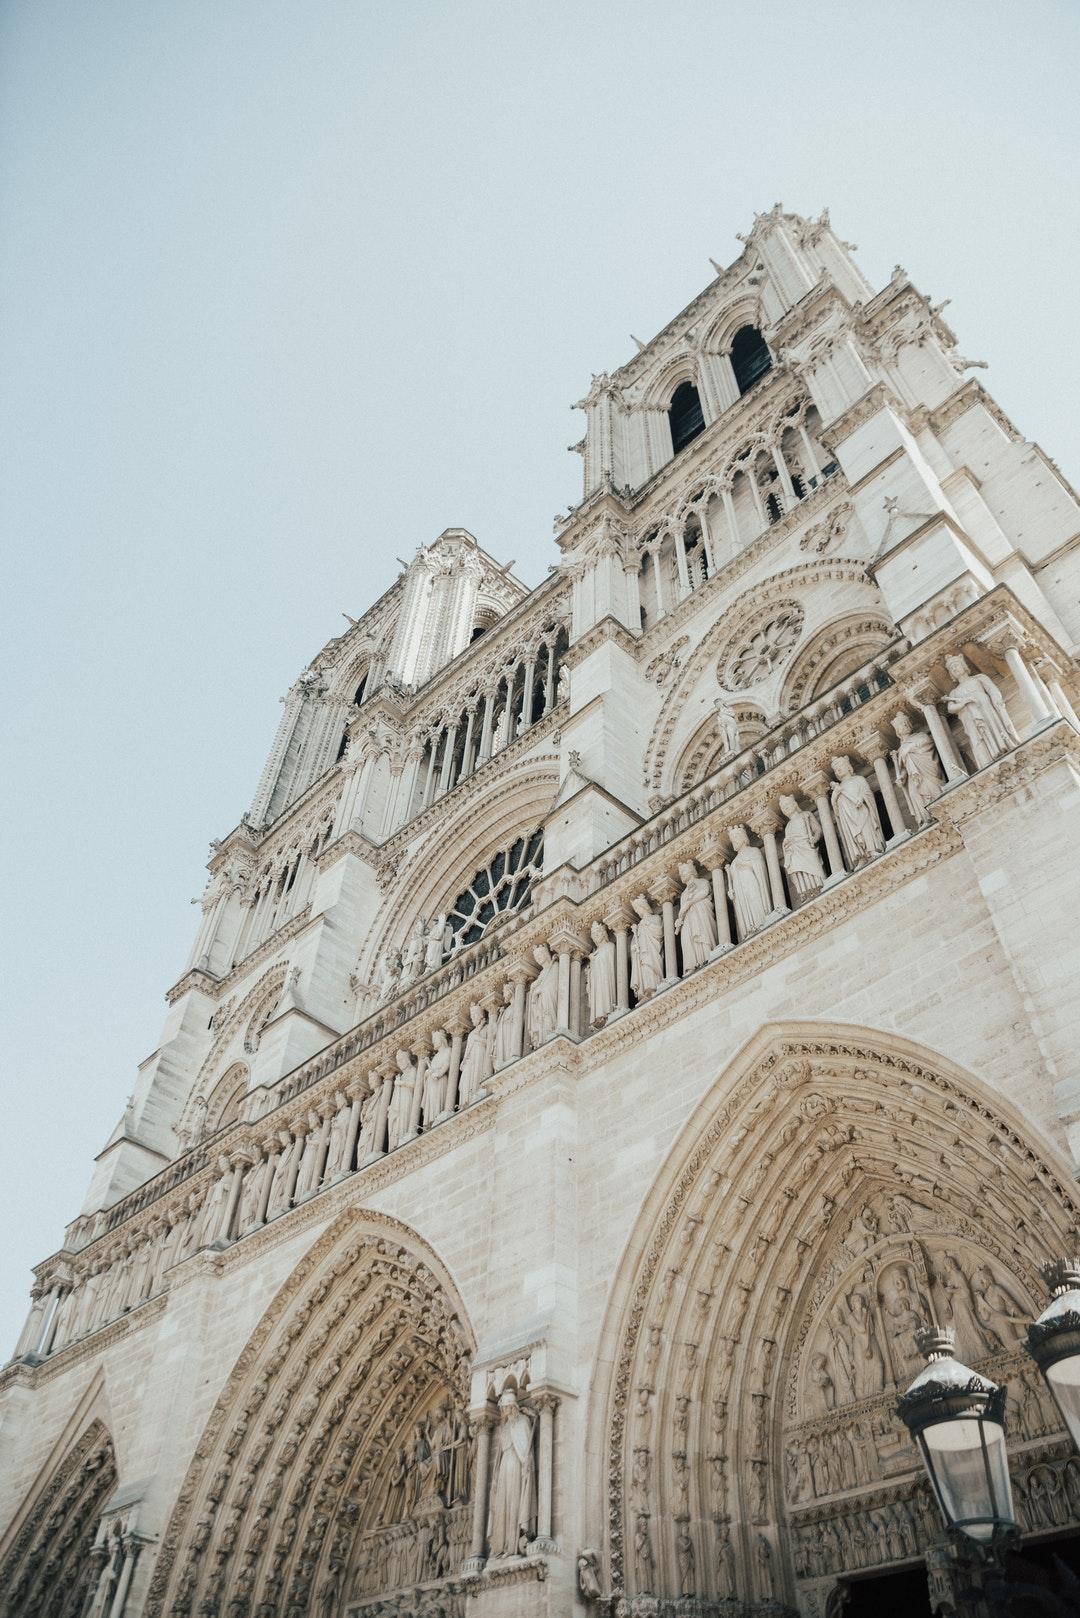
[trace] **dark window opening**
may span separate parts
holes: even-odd
[[[344,756],[348,745],[348,727],[346,726],[341,738],[337,752],[336,758],[336,762],[340,762]]]
[[[740,394],[744,394],[764,375],[772,368],[772,357],[759,331],[755,327],[745,326],[737,332],[732,343],[731,361],[736,381]]]
[[[683,382],[675,390],[668,413],[672,441],[673,453],[676,454],[704,430],[705,424],[702,407],[697,389],[690,382]]]
[[[774,493],[770,493],[767,497],[765,502],[766,510],[770,524],[774,524],[780,520],[782,513],[780,503],[777,497]]]
[[[364,701],[368,680],[368,674],[365,672],[356,689],[353,701],[354,705],[359,706]]]

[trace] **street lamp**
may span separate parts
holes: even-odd
[[[1080,1450],[1080,1260],[1057,1260],[1046,1266],[1042,1272],[1052,1294],[1050,1303],[1028,1330],[1027,1345],[1055,1400],[1075,1445]]]
[[[947,1529],[957,1529],[975,1541],[987,1543],[1000,1531],[1015,1528],[1004,1428],[1005,1390],[957,1361],[953,1355],[954,1334],[951,1328],[930,1328],[917,1333],[918,1346],[929,1362],[898,1401],[897,1412],[908,1427],[920,1451]]]

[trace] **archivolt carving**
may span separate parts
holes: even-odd
[[[456,1290],[432,1252],[407,1228],[385,1216],[348,1212],[326,1231],[277,1295],[233,1369],[200,1441],[165,1535],[146,1610],[176,1618],[194,1612],[303,1611],[330,1616],[366,1593],[443,1579],[459,1561],[467,1532],[470,1461],[463,1424],[473,1343]]]
[[[117,1471],[113,1442],[101,1421],[95,1419],[68,1452],[45,1487],[0,1565],[0,1615],[4,1618],[35,1618],[39,1614],[54,1618],[78,1618],[97,1572],[91,1551],[104,1506],[116,1487]]]
[[[801,563],[752,585],[739,596],[710,628],[670,684],[646,752],[644,770],[645,781],[651,792],[662,792],[676,729],[693,688],[713,666],[726,667],[746,640],[748,622],[765,624],[782,604],[788,606],[793,598],[805,606],[808,592],[818,585],[843,583],[861,586],[867,591],[867,608],[877,604],[880,598],[863,562],[844,557]]]
[[[1033,1140],[1012,1109],[946,1060],[883,1034],[802,1026],[760,1035],[688,1125],[683,1143],[643,1210],[609,1315],[617,1350],[603,1417],[611,1584],[615,1596],[792,1601],[817,1612],[819,1590],[804,1583],[914,1553],[924,1507],[914,1451],[893,1416],[896,1392],[915,1368],[913,1325],[929,1315],[956,1328],[960,1355],[1012,1384],[1023,1434],[1033,1440],[1059,1426],[1018,1348],[1021,1329],[1042,1296],[1036,1266],[1069,1246],[1077,1212],[1049,1148]],[[820,1500],[845,1521],[827,1535],[799,1526]]]

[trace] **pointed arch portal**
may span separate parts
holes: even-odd
[[[415,1610],[416,1588],[456,1613],[457,1594],[445,1585],[466,1554],[469,1531],[470,1457],[466,1412],[473,1341],[457,1291],[432,1251],[406,1227],[387,1217],[349,1211],[324,1233],[278,1294],[238,1360],[207,1425],[174,1510],[151,1586],[148,1615],[299,1613],[335,1618],[347,1610],[396,1611],[394,1592],[407,1591],[402,1613]]]
[[[594,1407],[592,1437],[596,1539],[605,1531],[610,1590],[644,1615],[691,1596],[702,1613],[757,1610],[821,1615],[835,1608],[852,1574],[914,1566],[940,1530],[909,1439],[894,1414],[896,1393],[920,1366],[912,1333],[929,1315],[956,1328],[959,1355],[1009,1386],[1017,1505],[1028,1532],[1060,1529],[1080,1522],[1080,1460],[1055,1441],[1061,1422],[1021,1345],[1022,1332],[1044,1297],[1037,1266],[1074,1246],[1077,1212],[1049,1147],[1035,1139],[1007,1102],[945,1059],[885,1034],[802,1025],[760,1034],[698,1110],[645,1203],[619,1273],[604,1339],[614,1343],[614,1361]]]
[[[112,1440],[102,1421],[95,1419],[61,1459],[0,1562],[0,1618],[79,1618],[102,1566],[92,1553],[104,1510],[117,1485],[117,1462]]]

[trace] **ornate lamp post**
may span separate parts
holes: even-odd
[[[1052,1294],[1050,1303],[1028,1329],[1027,1338],[1028,1351],[1038,1366],[1057,1404],[1075,1446],[1080,1450],[1080,1260],[1057,1260],[1044,1268],[1043,1274]]]
[[[928,1548],[927,1567],[932,1608],[961,1618],[991,1618],[998,1611],[987,1592],[987,1580],[1002,1576],[1005,1550],[1018,1541],[1008,1467],[1004,1426],[1006,1391],[955,1360],[953,1330],[932,1328],[918,1333],[918,1345],[929,1361],[896,1405],[920,1452],[946,1529],[945,1541]]]

